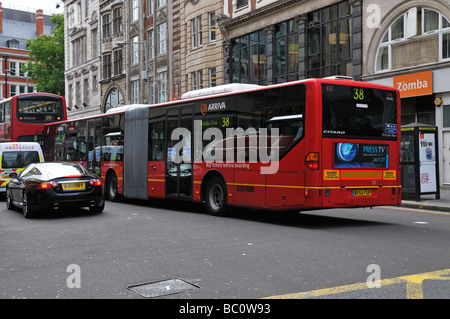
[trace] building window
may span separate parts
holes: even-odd
[[[109,14],[105,14],[102,18],[103,35],[103,39],[107,39],[107,38],[111,37],[111,15]]]
[[[166,5],[166,0],[156,0],[157,2],[157,7],[158,9],[161,8],[161,7]]]
[[[198,89],[203,89],[204,85],[203,87],[203,72],[204,71],[200,70],[197,72],[198,82]]]
[[[114,34],[117,34],[122,32],[122,7],[118,7],[113,9],[113,30]]]
[[[149,30],[147,33],[148,45],[148,55],[149,59],[153,59],[154,57],[154,35],[153,30]]]
[[[157,46],[157,54],[162,54],[167,52],[167,23],[164,23],[157,26],[158,43]]]
[[[231,57],[231,83],[250,83],[263,85],[267,85],[266,52],[267,52],[266,35],[262,29],[253,33],[232,40]]]
[[[147,10],[147,14],[149,15],[153,15],[154,9],[153,10],[154,1],[152,0],[147,0],[147,7],[146,5]]]
[[[111,54],[107,54],[103,56],[103,79],[107,79],[111,78]]]
[[[150,101],[147,102],[150,104],[154,104],[155,102],[154,103],[155,89],[155,84],[153,78],[154,77],[150,77],[149,79],[150,85]]]
[[[85,107],[89,106],[89,79],[87,78],[83,80],[83,106]]]
[[[216,40],[216,24],[215,13],[213,12],[211,13],[209,13],[209,19],[208,17],[209,27],[209,43],[215,42]]]
[[[73,105],[73,86],[71,83],[68,87],[68,100],[67,102],[69,110],[71,110]]]
[[[114,75],[116,76],[122,74],[123,70],[123,51],[121,50],[118,50],[114,51]]]
[[[17,63],[15,62],[11,62],[9,63],[9,67],[10,75],[11,75],[15,76],[16,74],[16,67]]]
[[[209,71],[209,86],[211,87],[215,87],[217,85],[216,68],[210,68]]]
[[[450,128],[450,105],[444,105],[443,108],[443,127],[448,128]]]
[[[139,1],[137,0],[131,0],[130,2],[131,22],[134,22],[138,20],[139,16]]]
[[[132,38],[131,53],[131,64],[135,64],[139,63],[139,40],[138,36],[136,36]]]
[[[191,48],[193,48],[197,47],[197,43],[196,26],[195,19],[192,19],[191,22]]]
[[[298,37],[298,25],[294,19],[275,25],[276,34],[275,32],[275,64],[274,62],[275,70],[275,83],[279,83],[296,80],[298,79],[298,50],[299,46]],[[255,54],[251,51],[251,57]]]
[[[191,75],[191,89],[193,90],[197,90],[197,77],[196,72],[192,72]]]
[[[244,7],[248,6],[248,0],[236,0],[236,6],[238,9]]]
[[[198,46],[202,46],[203,41],[202,40],[203,33],[202,32],[202,20],[201,16],[197,18],[197,24],[198,38],[198,42],[197,40]]]
[[[440,13],[426,8],[415,7],[410,9],[394,21],[386,30],[378,47],[377,54],[375,61],[375,72],[394,70],[411,67],[418,65],[442,61],[450,58],[450,21]]]
[[[158,74],[159,92],[158,99],[160,104],[161,103],[168,102],[168,93],[167,76],[167,72],[162,73]]]
[[[19,76],[23,76],[22,77],[26,76],[25,72],[24,71],[26,64],[24,63],[19,63]]]
[[[97,28],[93,28],[91,32],[91,57],[92,59],[96,57],[97,55],[98,49]]]
[[[131,103],[134,104],[138,104],[139,102],[139,81],[137,80],[131,82]]]
[[[352,25],[352,6],[346,2],[342,2],[317,11],[312,12],[307,15],[308,19],[307,38],[308,54],[307,77],[322,77],[334,75],[344,75],[353,76],[352,51],[352,39],[351,35]]]
[[[9,48],[14,49],[19,49],[19,41],[15,39],[10,40],[6,41]]]
[[[125,105],[124,104],[123,96],[121,92],[118,88],[112,88],[109,92],[106,99],[105,106],[105,112],[109,109],[114,108],[121,105]]]

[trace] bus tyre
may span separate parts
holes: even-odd
[[[115,173],[111,173],[108,177],[106,183],[106,194],[109,199],[109,200],[114,201],[112,202],[118,201],[118,186],[117,177]]]
[[[216,176],[210,179],[207,183],[205,189],[205,202],[208,213],[212,215],[218,216],[222,216],[226,215],[228,210],[227,207],[227,193],[226,186],[222,178]]]

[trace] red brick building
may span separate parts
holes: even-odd
[[[1,65],[0,70],[0,97],[3,99],[18,94],[29,92],[34,90],[33,84],[28,79],[27,74],[22,71],[21,67],[29,61],[29,51],[26,44],[26,40],[35,38],[44,34],[50,34],[53,27],[50,21],[50,16],[44,15],[43,10],[37,9],[35,13],[7,8],[3,8],[1,1],[0,4],[0,61]]]

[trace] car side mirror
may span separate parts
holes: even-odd
[[[17,178],[18,176],[17,172],[13,172],[9,174],[9,177],[12,178]]]

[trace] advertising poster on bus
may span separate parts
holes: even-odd
[[[389,145],[373,144],[351,143],[335,143],[334,167],[339,168],[387,168],[389,165]]]

